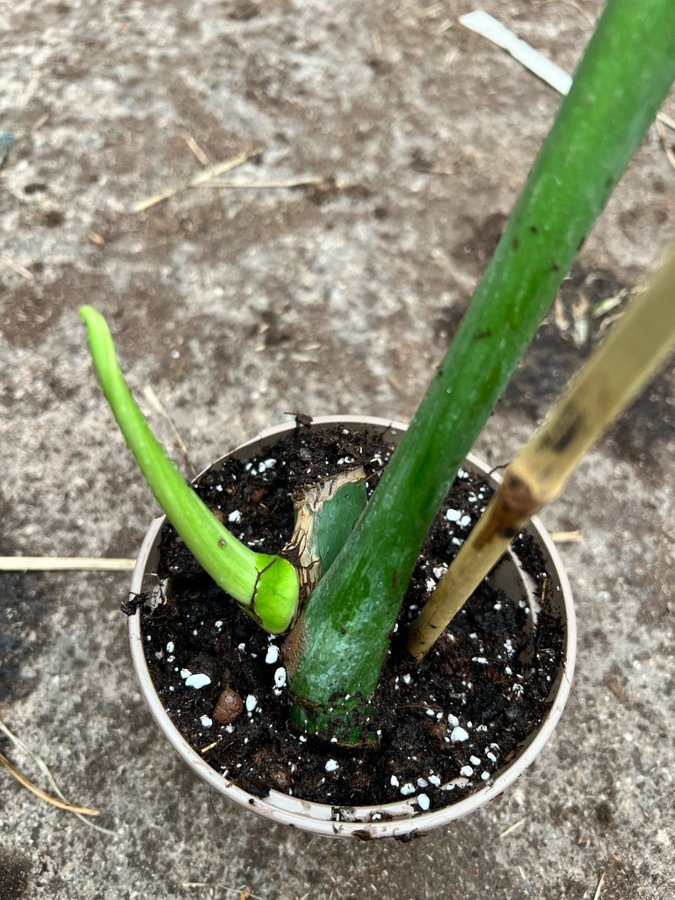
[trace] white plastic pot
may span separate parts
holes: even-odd
[[[551,611],[560,616],[564,646],[563,660],[551,687],[551,709],[538,728],[523,745],[518,755],[500,770],[490,782],[470,795],[438,810],[423,812],[409,800],[373,806],[340,807],[308,801],[272,790],[265,799],[251,795],[214,770],[185,740],[171,721],[156,692],[145,660],[139,612],[128,619],[132,659],[143,695],[158,726],[187,765],[214,789],[241,806],[273,821],[316,834],[333,837],[357,837],[363,839],[413,836],[447,824],[477,810],[508,788],[527,768],[543,749],[558,722],[570,690],[576,654],[576,625],[571,590],[557,550],[540,522],[535,517],[526,530],[534,537],[545,562],[552,589]],[[148,589],[157,558],[160,532],[165,520],[162,516],[153,521],[142,543],[132,578],[131,591],[136,594]],[[510,559],[496,569],[493,584],[513,597],[526,598],[536,616],[537,602],[532,581],[521,569],[513,552]],[[394,441],[407,428],[404,424],[371,417],[322,417],[314,420],[313,428],[338,424],[383,433]],[[267,430],[231,453],[243,460],[294,432],[294,425],[287,424]],[[488,467],[470,455],[464,464],[467,469],[488,475]]]

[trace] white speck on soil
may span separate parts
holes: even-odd
[[[472,765],[476,766],[480,765],[481,761],[479,758],[474,755],[472,755],[469,760]]]
[[[469,778],[473,775],[473,768],[468,765],[464,765],[460,770],[460,775]]]
[[[186,668],[184,668],[180,670],[180,674],[181,678],[185,680],[186,679],[192,674],[190,670]]]
[[[392,775],[390,779],[390,782],[391,786],[395,787],[399,787],[400,783],[396,775]]]
[[[450,736],[451,742],[461,742],[465,741],[469,738],[469,734],[465,729],[460,726],[456,726],[452,731]]]
[[[436,714],[434,710],[432,709],[427,708],[426,710],[426,714],[431,717],[434,718],[436,717]]]
[[[406,796],[414,794],[416,790],[415,786],[411,783],[405,783],[400,789],[401,795]]]
[[[212,719],[208,716],[207,715],[203,715],[200,717],[200,721],[203,727],[207,728],[211,727],[213,723]]]
[[[468,515],[463,515],[461,519],[459,521],[459,526],[463,528],[468,526],[471,522],[471,517]]]
[[[274,644],[270,644],[268,648],[265,660],[266,664],[273,664],[277,662],[279,658],[279,647]]]
[[[246,711],[251,712],[256,708],[257,704],[257,699],[255,695],[249,694],[246,698],[245,703]]]
[[[429,781],[433,786],[438,787],[441,785],[441,780],[439,776],[434,774],[430,774],[428,779]]]
[[[481,779],[484,781],[488,781],[490,777],[490,773],[484,770],[481,774]]]
[[[337,770],[339,766],[338,762],[333,759],[328,759],[325,765],[325,772],[333,772]]]
[[[186,678],[185,683],[186,686],[196,689],[200,689],[211,683],[210,677],[204,673],[196,673]]]
[[[242,652],[246,650],[246,644],[242,642],[243,643],[238,644],[237,650],[242,651]]]
[[[462,516],[461,511],[453,509],[449,509],[446,513],[445,517],[448,521],[453,522],[458,522]]]
[[[436,581],[432,578],[428,578],[426,582],[426,591],[431,592],[435,589],[436,585]]]
[[[286,670],[284,666],[277,668],[274,674],[274,679],[276,687],[279,688],[283,687],[286,683]]]
[[[412,677],[410,674],[406,674],[402,676],[402,681],[403,679],[404,683],[408,685],[412,683]]]
[[[482,665],[486,665],[488,664],[488,660],[484,657],[472,657],[472,661]]]
[[[419,806],[423,811],[427,811],[430,807],[430,802],[429,798],[426,794],[422,793],[418,795],[417,800]]]
[[[447,566],[441,566],[439,567],[433,567],[433,573],[434,577],[439,581],[447,571]]]
[[[459,720],[456,716],[451,713],[448,713],[447,716],[448,721],[450,725],[455,726],[459,725]]]
[[[417,779],[417,783],[418,787],[422,788],[426,788],[429,783],[426,778],[420,777]]]
[[[221,629],[223,625],[223,621],[222,620],[218,620],[214,623],[214,627],[215,627],[219,630]]]
[[[233,510],[228,516],[228,522],[237,524],[241,522],[241,512],[238,510]]]
[[[166,645],[166,650],[169,654],[173,653],[175,649],[175,645],[173,641],[169,641]]]

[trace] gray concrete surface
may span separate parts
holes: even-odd
[[[317,414],[351,411],[408,418],[468,296],[559,102],[557,95],[505,55],[456,23],[468,0],[374,0],[370,3],[231,0],[151,3],[138,0],[0,0],[0,130],[20,135],[48,116],[34,133],[13,148],[0,175],[0,447],[0,554],[133,556],[153,511],[94,383],[76,310],[84,300],[97,304],[112,322],[130,380],[138,392],[150,384],[170,412],[198,465],[295,409]],[[0,717],[48,762],[69,799],[99,808],[106,835],[44,805],[0,771],[0,898],[227,898],[242,888],[265,900],[312,898],[586,898],[655,900],[672,896],[672,542],[672,377],[663,374],[585,463],[565,495],[544,517],[551,530],[582,529],[583,541],[561,546],[578,602],[580,654],[574,692],[556,735],[542,757],[514,789],[474,817],[410,845],[332,843],[272,827],[210,796],[163,744],[141,701],[130,668],[119,602],[125,596],[126,574],[0,574]],[[589,340],[578,348],[569,338],[587,321],[587,305],[635,283],[673,231],[673,173],[653,127],[579,259],[574,274],[476,449],[494,463],[506,461],[610,318],[590,319]],[[580,53],[599,3],[484,1],[482,6],[569,69]],[[265,155],[228,176],[240,182],[337,177],[343,190],[195,188],[139,215],[132,204],[200,170],[184,136],[192,135],[213,163],[262,144]],[[177,454],[171,430],[155,415],[155,425]],[[25,759],[2,743],[2,749],[38,780]]]

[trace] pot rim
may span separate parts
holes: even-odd
[[[465,798],[436,810],[421,812],[413,804],[413,799],[372,806],[338,807],[290,796],[274,790],[265,798],[253,796],[213,769],[185,740],[169,717],[154,687],[145,659],[139,612],[129,617],[129,635],[132,660],[143,696],[156,723],[185,763],[214,789],[243,807],[275,822],[326,836],[347,836],[367,838],[420,834],[449,823],[477,810],[507,789],[529,766],[544,748],[557,725],[570,692],[576,657],[576,624],[571,588],[557,549],[537,516],[533,517],[526,529],[533,535],[548,558],[547,566],[557,578],[563,614],[562,623],[565,630],[563,661],[551,708],[535,733],[515,758],[492,780]],[[382,431],[403,432],[408,427],[404,423],[377,417],[347,415],[315,417],[312,425],[366,426]],[[131,594],[140,593],[151,553],[165,520],[163,516],[153,520],[142,542],[132,575]],[[238,446],[226,456],[252,448],[259,442],[268,443],[294,430],[295,426],[288,423],[264,430],[257,437]],[[490,469],[472,454],[468,454],[466,461],[488,474]],[[372,815],[381,815],[383,819],[372,821]],[[345,818],[335,819],[336,809]],[[489,478],[496,482],[499,478],[489,473]]]

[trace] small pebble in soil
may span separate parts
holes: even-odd
[[[231,723],[235,721],[240,717],[243,710],[243,702],[241,697],[238,692],[230,687],[226,687],[222,692],[219,697],[213,712],[213,718],[218,724],[227,725],[228,729],[232,727]]]

